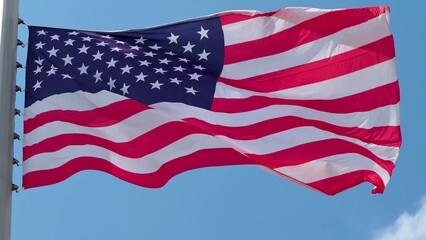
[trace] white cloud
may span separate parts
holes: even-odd
[[[378,232],[374,240],[426,240],[426,196],[421,203],[421,206],[418,211],[412,214],[405,212],[399,216],[393,224],[382,230]]]

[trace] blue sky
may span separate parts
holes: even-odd
[[[76,174],[64,182],[51,186],[27,190],[13,195],[12,230],[12,239],[16,240],[121,239],[284,239],[370,239],[374,240],[391,239],[426,239],[426,201],[424,197],[426,193],[426,164],[423,151],[426,132],[424,121],[426,101],[423,95],[426,84],[421,70],[424,64],[426,28],[422,27],[426,2],[415,0],[390,0],[386,1],[372,0],[308,0],[290,1],[218,0],[214,1],[202,0],[147,1],[137,0],[105,1],[71,0],[21,0],[20,17],[31,25],[99,30],[116,30],[148,27],[229,10],[250,9],[266,12],[283,7],[305,6],[323,8],[344,8],[377,5],[388,5],[391,9],[391,28],[395,38],[397,59],[397,67],[401,90],[401,122],[403,137],[403,144],[394,174],[384,194],[375,196],[370,193],[372,185],[363,184],[332,197],[307,189],[255,167],[245,166],[210,168],[195,170],[176,176],[162,189],[151,189],[138,187],[101,172],[87,171]],[[21,185],[22,168],[14,167],[14,183]],[[22,145],[16,141],[14,151],[17,158],[22,159]],[[25,42],[28,35],[25,26],[20,26],[19,38]],[[25,63],[26,49],[18,48],[18,61]],[[19,85],[24,86],[23,70],[18,70],[17,81]],[[22,134],[22,118],[16,118],[16,131]],[[23,110],[23,93],[17,95],[17,106]]]

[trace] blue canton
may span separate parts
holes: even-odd
[[[186,104],[208,109],[211,107],[217,79],[223,69],[224,47],[223,34],[219,18],[211,18],[202,20],[175,24],[151,29],[114,32],[102,32],[51,28],[30,26],[30,36],[26,72],[26,107],[51,95],[82,90],[88,92],[94,93],[105,90],[122,95],[148,105],[160,102],[182,102]]]

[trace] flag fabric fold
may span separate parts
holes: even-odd
[[[389,25],[389,10],[386,6],[328,10],[308,8],[285,8],[269,13],[233,11],[148,29],[107,32],[30,26],[26,75],[23,154],[24,158],[23,188],[31,188],[58,183],[83,170],[97,170],[106,172],[130,183],[153,188],[161,187],[174,176],[186,171],[204,167],[248,164],[262,166],[284,177],[313,189],[332,195],[364,182],[369,182],[374,185],[373,193],[382,193],[392,174],[401,144],[399,113],[400,98],[396,72],[394,44]]]

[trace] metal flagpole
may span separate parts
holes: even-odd
[[[0,12],[1,16],[0,33],[0,240],[10,240],[11,234],[12,178],[13,154],[14,128],[15,90],[17,58],[17,38],[18,16],[18,10],[19,0],[0,0]]]

